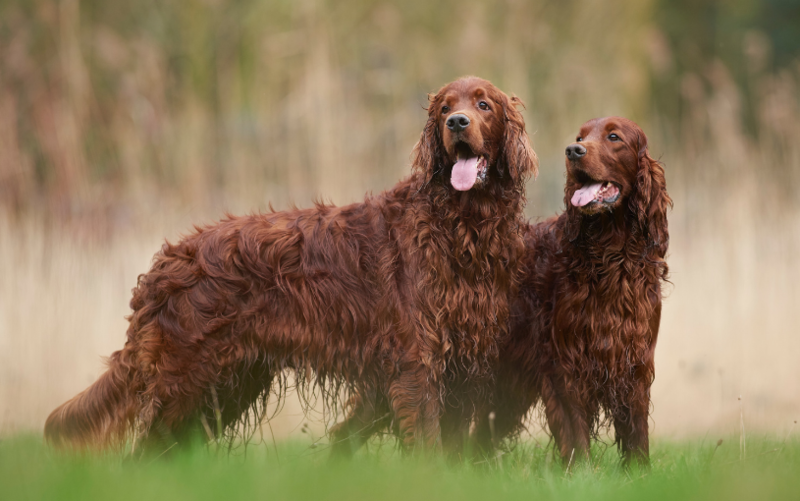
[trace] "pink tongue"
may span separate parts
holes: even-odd
[[[451,184],[456,190],[463,191],[467,191],[475,184],[478,173],[478,156],[466,159],[459,159],[452,168],[451,179]]]
[[[587,185],[575,191],[571,199],[572,205],[578,207],[584,206],[594,200],[597,193],[601,188],[603,184],[602,182],[593,184]]]

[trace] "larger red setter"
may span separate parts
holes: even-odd
[[[530,408],[542,399],[548,425],[564,462],[587,456],[591,440],[601,424],[600,411],[614,425],[617,443],[626,464],[634,457],[646,463],[649,454],[648,421],[650,405],[650,387],[654,377],[654,353],[661,315],[662,284],[669,270],[664,260],[668,245],[667,209],[671,206],[662,166],[648,155],[646,134],[632,121],[617,117],[590,120],[581,127],[577,140],[566,149],[567,181],[565,191],[566,213],[530,227],[526,233],[525,276],[513,310],[511,334],[502,344],[493,402],[494,422],[484,412],[475,431],[479,445],[488,450],[497,440],[519,431]]]
[[[149,272],[140,276],[131,301],[132,311],[125,347],[110,357],[108,370],[89,388],[54,411],[47,420],[45,435],[51,443],[80,447],[118,446],[135,433],[140,444],[163,445],[164,440],[182,442],[202,421],[230,426],[269,392],[275,378],[285,369],[294,369],[298,380],[311,373],[310,385],[342,381],[361,397],[375,396],[375,405],[388,408],[407,448],[437,447],[444,400],[468,401],[485,381],[498,354],[498,341],[507,330],[511,298],[516,295],[523,244],[521,226],[525,182],[537,166],[515,98],[510,98],[487,81],[470,76],[447,85],[431,98],[427,123],[413,154],[413,174],[390,190],[345,207],[325,206],[226,219],[196,231],[175,244],[164,244]]]

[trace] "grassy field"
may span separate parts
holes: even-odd
[[[681,440],[713,433],[735,433],[742,414],[749,429],[782,436],[800,415],[800,338],[797,334],[796,305],[800,304],[800,209],[797,203],[800,180],[800,65],[786,63],[795,35],[792,2],[732,0],[722,9],[716,1],[620,0],[612,10],[601,0],[575,2],[509,1],[503,2],[406,0],[402,5],[378,0],[127,2],[117,0],[7,0],[0,3],[0,403],[0,437],[41,430],[50,411],[91,384],[105,370],[101,359],[124,345],[131,289],[163,242],[230,213],[310,206],[315,198],[344,205],[391,187],[409,172],[409,155],[425,122],[427,94],[460,75],[478,74],[524,100],[527,129],[540,160],[540,176],[528,183],[526,215],[534,221],[563,210],[564,151],[585,119],[621,114],[637,121],[648,134],[651,154],[665,163],[669,190],[676,205],[670,215],[670,277],[656,356],[653,427],[657,439]],[[294,399],[271,423],[277,438],[283,441],[304,424]]]
[[[402,5],[380,0],[125,2],[117,0],[8,0],[0,3],[0,483],[0,499],[250,498],[427,499],[517,497],[549,499],[800,499],[800,390],[797,306],[800,302],[800,140],[800,69],[791,1],[621,0],[610,10],[605,2],[407,0]],[[279,446],[261,445],[231,455],[202,450],[172,458],[132,463],[117,457],[63,458],[41,445],[41,430],[50,411],[91,384],[104,371],[103,358],[124,345],[131,289],[165,239],[175,241],[195,224],[215,221],[228,211],[236,214],[309,205],[317,198],[343,205],[388,188],[409,173],[409,154],[426,120],[427,93],[464,74],[478,74],[524,100],[527,129],[540,160],[540,176],[528,184],[526,216],[535,221],[563,210],[564,150],[586,118],[624,114],[647,130],[651,154],[664,162],[674,209],[670,214],[670,273],[656,356],[657,373],[652,395],[653,467],[650,472],[621,472],[613,448],[597,449],[592,465],[574,466],[568,476],[532,438],[497,462],[461,466],[399,457],[390,443],[344,464],[330,465],[324,444],[310,449],[309,434],[320,437],[331,419],[307,420],[294,395],[269,424]],[[740,449],[738,432],[743,423],[749,432],[746,455]]]
[[[718,445],[717,438],[691,442],[656,442],[652,449],[652,469],[624,471],[618,464],[616,451],[611,447],[596,447],[592,462],[572,466],[568,473],[552,460],[552,450],[527,441],[498,460],[475,464],[447,464],[441,459],[403,458],[387,443],[356,456],[353,461],[331,462],[323,444],[314,449],[299,441],[255,445],[231,454],[203,448],[173,456],[132,462],[116,456],[66,457],[47,449],[36,436],[19,436],[0,441],[0,497],[6,500],[29,499],[194,499],[336,499],[443,499],[476,500],[497,499],[592,499],[703,500],[798,499],[800,484],[800,439],[750,439],[743,454],[738,437],[728,437]]]

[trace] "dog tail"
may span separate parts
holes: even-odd
[[[95,449],[121,447],[134,424],[136,416],[136,397],[132,387],[133,379],[133,366],[124,362],[125,349],[113,354],[109,361],[109,369],[91,386],[53,411],[46,421],[44,432],[46,442],[58,448]]]

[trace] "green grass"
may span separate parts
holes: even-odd
[[[452,465],[439,458],[426,459],[402,457],[389,444],[359,454],[352,461],[330,462],[324,446],[312,449],[302,442],[279,443],[277,452],[271,445],[257,445],[229,454],[203,448],[177,455],[133,462],[114,456],[64,456],[46,448],[39,437],[19,436],[0,441],[0,499],[150,500],[154,498],[175,500],[232,499],[305,499],[460,500],[525,499],[702,500],[800,499],[800,440],[783,441],[766,438],[748,441],[746,459],[741,461],[738,438],[726,439],[718,448],[716,442],[654,442],[651,470],[620,469],[615,449],[598,447],[591,463],[573,465],[568,474],[552,460],[551,450],[524,443],[497,462]]]

